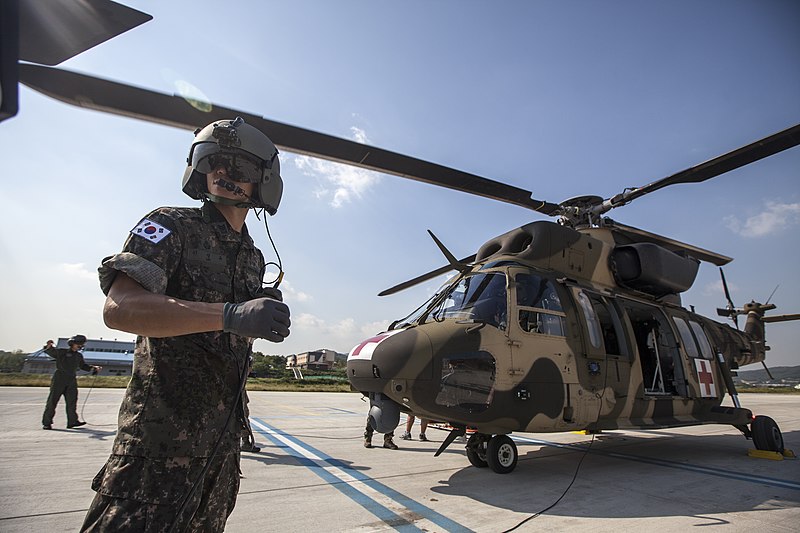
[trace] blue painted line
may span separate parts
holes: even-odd
[[[383,495],[391,499],[417,515],[441,527],[446,531],[462,533],[472,533],[472,531],[464,526],[375,480],[339,460],[329,456],[323,452],[304,442],[266,423],[259,418],[251,417],[255,421],[298,446],[318,456],[326,463],[338,469]],[[422,531],[398,515],[327,471],[314,462],[302,456],[295,450],[285,445],[268,432],[255,428],[259,432],[281,448],[288,449],[289,453],[299,459],[303,465],[308,467],[319,476],[390,526],[400,531]]]
[[[776,478],[771,478],[750,474],[744,474],[731,471],[663,460],[591,448],[590,452],[615,458],[689,471],[748,482],[795,490],[800,490],[800,483]],[[514,435],[513,439],[518,441],[544,445],[552,447],[585,451],[590,448],[584,445],[576,444],[565,444]]]
[[[300,464],[308,468],[322,479],[387,524],[399,531],[421,531],[391,510],[380,504],[343,481],[321,467],[317,462],[302,455],[296,450],[278,439],[270,433],[254,427],[257,432],[271,441],[278,447],[297,459]],[[288,436],[265,423],[261,420],[253,417],[253,419],[276,433],[280,434],[289,440],[296,441]]]

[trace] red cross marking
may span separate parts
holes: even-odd
[[[714,383],[713,378],[713,374],[709,371],[711,370],[706,368],[706,361],[700,361],[700,367],[698,370],[698,378],[701,384],[701,385],[705,386],[705,390],[706,396],[711,396],[711,387]]]

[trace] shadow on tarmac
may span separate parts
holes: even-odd
[[[705,515],[789,508],[800,506],[800,489],[771,484],[770,479],[797,483],[800,459],[777,461],[747,457],[747,450],[754,448],[753,443],[738,435],[669,435],[665,433],[655,438],[612,434],[598,435],[589,453],[577,448],[557,448],[546,446],[521,454],[515,471],[507,475],[496,474],[488,468],[465,467],[430,489],[436,493],[466,497],[491,506],[529,514],[541,513],[559,499],[567,489],[567,495],[546,515],[593,518],[626,518],[692,516],[699,520],[696,526],[727,524],[726,520]],[[782,434],[789,450],[800,438],[800,430]],[[574,484],[568,489],[583,457]],[[750,475],[761,479],[747,479]]]

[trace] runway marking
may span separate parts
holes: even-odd
[[[357,413],[349,410],[325,406],[316,407],[308,409],[306,408],[300,408],[283,404],[278,404],[279,410],[288,410],[297,414],[280,415],[270,416],[270,419],[279,419],[283,418],[300,419],[317,419],[321,417],[342,416],[355,416],[364,417],[363,413]]]
[[[332,486],[357,503],[389,526],[399,531],[416,531],[431,530],[433,524],[446,531],[467,533],[471,530],[379,482],[338,460],[286,433],[267,424],[259,418],[251,417],[252,427],[279,447],[286,448],[289,453],[299,459],[301,463]]]
[[[590,452],[615,458],[689,471],[742,481],[767,485],[795,490],[800,490],[800,483],[792,481],[765,477],[752,474],[746,474],[725,470],[694,465],[659,459],[651,458],[592,448]],[[511,437],[517,441],[544,445],[553,447],[583,451],[587,450],[588,446],[577,444],[565,444],[514,435]]]

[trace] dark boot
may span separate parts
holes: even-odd
[[[394,443],[392,439],[392,435],[387,434],[385,435],[384,436],[384,442],[383,447],[389,449],[393,450],[397,450],[398,446]]]
[[[256,446],[254,442],[249,442],[242,438],[241,447],[241,452],[259,453],[261,449],[260,447]]]
[[[373,447],[372,442],[372,435],[370,434],[366,434],[365,432],[364,439],[364,447],[367,448],[371,448]]]

